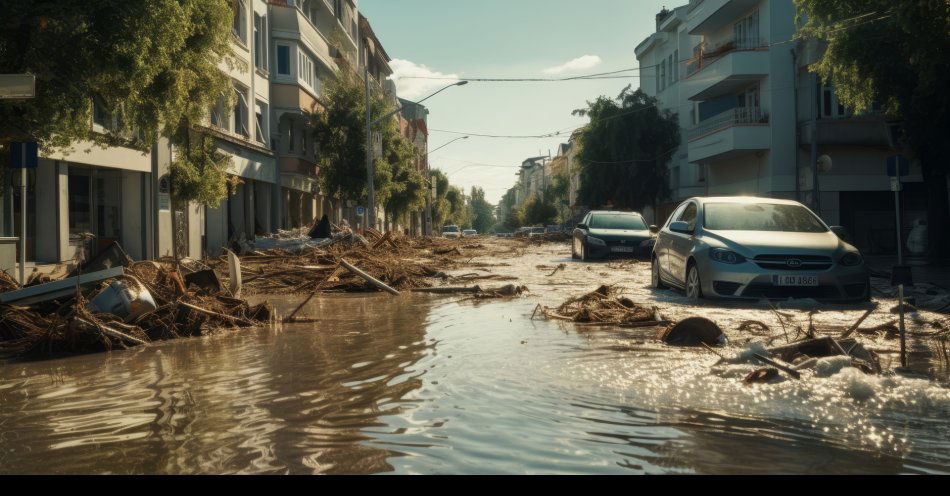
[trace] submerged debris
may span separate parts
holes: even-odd
[[[700,346],[704,344],[711,346],[720,345],[726,343],[726,336],[715,322],[702,317],[692,317],[681,321],[676,324],[671,326],[662,334],[661,338],[664,343],[675,346]]]
[[[618,291],[615,286],[601,286],[597,289],[585,295],[567,300],[556,309],[541,308],[542,313],[548,318],[592,325],[615,325],[623,327],[647,327],[665,325],[670,322],[664,321],[655,307],[647,307],[636,303],[628,298],[617,296]]]

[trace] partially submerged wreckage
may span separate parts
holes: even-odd
[[[716,323],[703,317],[691,317],[675,322],[665,319],[656,307],[639,304],[621,295],[618,287],[602,286],[582,296],[569,299],[556,308],[537,307],[532,317],[539,315],[547,319],[571,322],[579,326],[610,326],[624,328],[658,328],[657,338],[668,345],[679,347],[700,347],[721,357],[717,364],[754,363],[762,366],[745,377],[745,383],[764,383],[782,380],[783,376],[796,380],[801,378],[801,371],[819,366],[820,360],[833,357],[868,374],[879,374],[883,370],[878,355],[855,339],[854,335],[883,335],[887,340],[896,337],[893,323],[864,329],[860,326],[875,309],[869,309],[847,329],[834,335],[830,329],[822,335],[809,320],[808,329],[796,328],[796,335],[792,338],[785,329],[787,316],[775,311],[776,316],[783,327],[782,334],[773,334],[766,324],[756,321],[743,321],[735,331],[736,335],[750,335],[775,339],[784,336],[787,344],[760,348],[756,351],[738,353],[733,357],[728,357],[716,349],[728,343],[727,335]],[[915,333],[921,336],[933,336],[950,331],[950,326],[935,322],[932,326],[939,330],[932,333]]]

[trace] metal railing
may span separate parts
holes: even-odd
[[[761,107],[737,107],[720,113],[710,118],[703,120],[696,126],[688,130],[687,135],[689,142],[698,138],[726,128],[737,126],[745,126],[768,125],[769,121],[769,115],[763,112]]]
[[[730,53],[737,51],[756,50],[767,46],[764,41],[757,37],[744,37],[739,39],[730,39],[712,46],[705,42],[699,45],[694,51],[695,55],[693,59],[689,60],[686,65],[686,77],[691,76],[716,60]]]

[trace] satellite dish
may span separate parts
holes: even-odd
[[[827,155],[821,155],[817,160],[818,168],[820,172],[825,173],[832,171],[832,165],[833,165],[831,157]]]

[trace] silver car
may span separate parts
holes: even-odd
[[[795,201],[750,197],[690,198],[678,207],[658,234],[652,257],[652,287],[661,289],[668,284],[684,289],[690,299],[706,297],[759,299],[764,298],[813,298],[823,300],[870,300],[869,272],[860,253],[856,248],[840,239],[836,232],[839,228],[830,228],[807,207]]]

